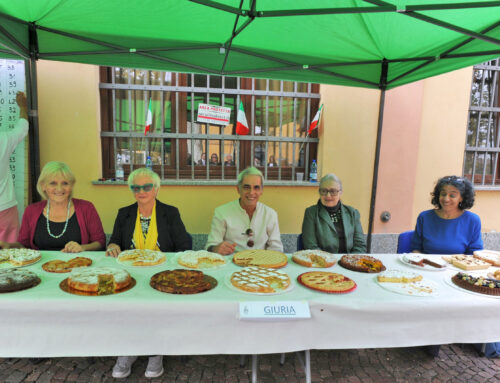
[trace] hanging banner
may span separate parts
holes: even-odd
[[[12,60],[0,59],[0,131],[5,131],[13,129],[16,122],[19,117],[19,109],[16,102],[16,94],[19,90],[25,92],[25,64],[23,60]],[[13,179],[20,219],[21,219],[26,201],[27,191],[27,185],[25,184],[26,176],[26,156],[25,145],[26,137],[16,148],[9,160],[9,166]]]
[[[199,104],[198,111],[197,122],[199,122],[217,125],[228,125],[230,117],[231,112],[231,108],[214,105],[206,104]]]

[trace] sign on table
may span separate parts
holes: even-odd
[[[239,315],[241,320],[272,320],[295,319],[306,319],[311,317],[308,301],[289,301],[273,302],[251,301],[249,302],[240,302],[239,307]]]

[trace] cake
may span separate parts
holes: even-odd
[[[6,262],[8,256],[8,261],[11,265],[16,266],[24,266],[32,264],[40,260],[41,258],[41,254],[39,250],[27,249],[23,248],[21,249],[10,249],[0,250],[1,257],[0,261]]]
[[[132,280],[130,275],[126,270],[109,267],[100,267],[96,268],[76,268],[72,270],[70,275],[67,280],[68,288],[85,292],[97,293],[99,295],[105,295],[119,291],[129,286]]]
[[[371,273],[376,273],[386,270],[385,266],[383,265],[381,261],[373,257],[366,255],[362,255],[349,254],[342,256],[338,264],[347,269],[360,272]]]
[[[150,286],[157,290],[168,293],[177,294],[195,294],[210,290],[217,286],[217,282],[213,277],[209,276],[198,270],[193,270],[178,269],[174,270],[168,270],[157,273],[150,278]]]
[[[478,293],[489,295],[500,296],[500,282],[496,281],[483,277],[477,277],[460,272],[452,277],[452,282],[456,285],[467,290]]]
[[[297,279],[303,285],[314,290],[329,293],[347,293],[353,291],[357,286],[355,282],[349,278],[343,275],[335,273],[322,271],[311,271],[299,275]]]
[[[256,266],[266,268],[279,268],[287,265],[287,257],[285,254],[278,251],[270,250],[245,250],[235,254],[233,257],[233,262],[237,265],[245,267],[250,266]]]
[[[162,263],[166,260],[166,256],[162,252],[145,249],[135,249],[131,250],[127,250],[120,253],[118,257],[119,262],[127,265],[138,266],[152,266],[157,265]]]
[[[59,260],[58,259],[49,261],[42,265],[43,270],[48,272],[59,273],[63,273],[70,272],[73,268],[90,266],[92,264],[92,260],[88,258],[84,257],[76,257],[67,261]]]
[[[388,270],[379,274],[377,277],[378,282],[404,283],[408,283],[420,281],[423,279],[423,276],[413,272],[401,270]]]
[[[474,251],[473,255],[474,257],[490,264],[494,266],[500,267],[500,253],[499,251],[489,250],[481,250],[477,251]]]
[[[208,268],[225,265],[225,261],[224,257],[216,253],[200,250],[202,251],[186,251],[182,253],[179,257],[177,261],[179,265],[184,266],[190,268]]]
[[[481,260],[467,255],[458,254],[454,255],[443,256],[442,258],[456,267],[465,270],[478,270],[487,269],[492,265],[489,263]]]
[[[28,270],[22,269],[15,269],[10,269],[0,270],[0,292],[12,292],[26,289],[35,286],[40,283],[40,278],[34,273]]]
[[[409,264],[417,266],[424,268],[427,265],[433,268],[441,269],[446,267],[446,264],[442,263],[438,261],[433,261],[427,258],[426,258],[421,254],[416,253],[414,254],[404,254],[403,257],[403,261]]]
[[[319,250],[302,250],[296,252],[292,254],[292,260],[296,263],[307,267],[326,268],[330,267],[334,265],[336,261],[335,255]]]
[[[273,293],[280,292],[287,289],[290,285],[291,282],[289,276],[283,272],[269,268],[266,268],[251,266],[233,273],[230,280],[232,285],[238,289],[248,292],[255,293]]]

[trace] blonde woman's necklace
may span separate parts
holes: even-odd
[[[48,234],[53,238],[57,239],[63,236],[67,229],[70,213],[71,199],[69,199],[67,209],[67,215],[64,227],[62,231],[59,235],[55,235],[51,233],[50,228],[49,220],[50,210],[50,200],[48,200],[47,205],[47,210],[46,223]]]

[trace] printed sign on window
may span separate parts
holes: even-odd
[[[230,117],[231,112],[231,108],[207,104],[199,104],[197,121],[199,122],[217,125],[228,125]]]

